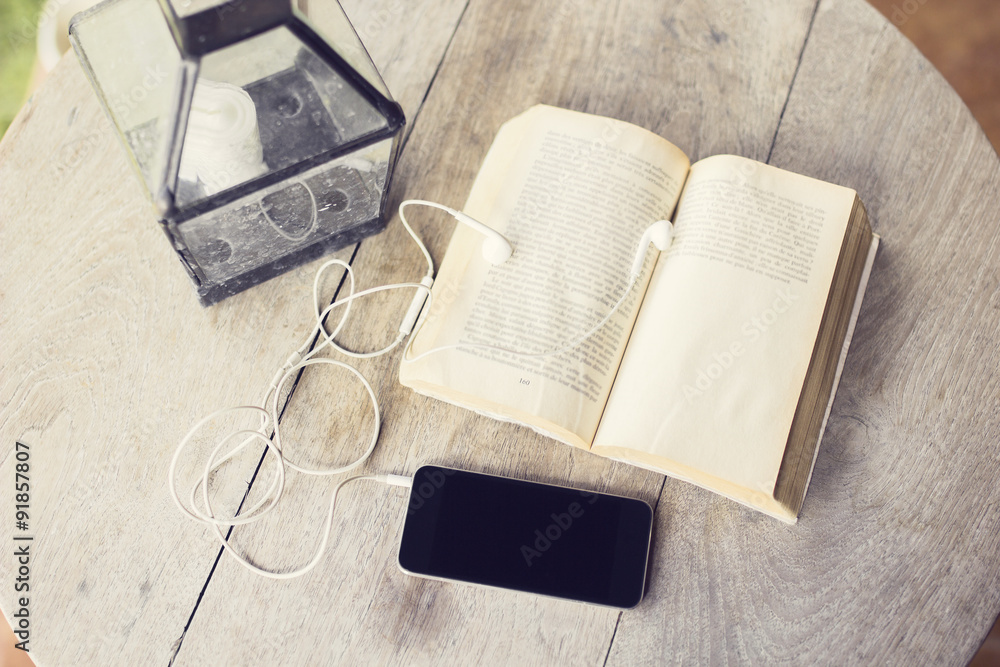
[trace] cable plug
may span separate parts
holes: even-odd
[[[381,474],[376,476],[376,479],[391,485],[407,488],[410,488],[412,484],[412,477],[390,474]]]

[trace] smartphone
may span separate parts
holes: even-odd
[[[416,576],[490,586],[620,608],[634,608],[643,596],[651,537],[653,510],[646,502],[635,499],[436,466],[422,466],[413,477],[398,557],[401,570]]]

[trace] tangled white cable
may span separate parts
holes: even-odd
[[[328,346],[351,358],[368,358],[387,354],[401,343],[407,334],[401,331],[388,346],[372,352],[358,352],[347,349],[334,340],[346,323],[353,301],[371,294],[392,289],[416,289],[425,299],[430,297],[433,272],[433,262],[423,243],[401,214],[401,222],[422,252],[427,262],[427,274],[421,282],[386,285],[356,292],[353,268],[337,258],[324,263],[317,272],[313,287],[316,322],[304,344],[291,355],[272,380],[260,405],[237,406],[216,411],[196,423],[178,445],[169,468],[169,489],[174,502],[186,516],[211,527],[224,548],[243,566],[263,576],[278,579],[294,578],[311,570],[320,561],[328,542],[338,492],[344,484],[357,479],[370,479],[400,486],[408,486],[410,478],[394,475],[362,475],[350,477],[339,482],[332,491],[322,539],[312,559],[303,567],[287,572],[275,572],[252,563],[233,546],[222,531],[223,527],[249,524],[262,518],[277,505],[285,486],[286,467],[306,475],[332,476],[352,471],[364,464],[372,454],[377,443],[381,425],[381,416],[376,396],[369,382],[357,369],[341,361],[315,356]],[[302,369],[314,365],[330,365],[347,370],[359,380],[366,391],[374,412],[372,433],[366,450],[352,462],[338,467],[315,469],[291,462],[283,451],[278,402],[285,384]],[[263,443],[276,464],[276,473],[266,493],[252,506],[233,516],[218,517],[212,507],[209,491],[209,477],[254,441]],[[225,415],[241,411],[260,413],[260,422],[256,429],[241,429],[227,434],[216,442],[205,463],[204,471],[191,490],[188,508],[177,492],[177,466],[183,452],[205,426]],[[348,295],[323,308],[318,294],[323,273],[332,266],[342,266],[348,279]],[[334,331],[327,331],[323,321],[336,308],[343,308],[343,313]],[[242,438],[241,442],[220,457],[223,448]],[[321,339],[309,350],[317,335]],[[202,506],[198,507],[199,488]]]

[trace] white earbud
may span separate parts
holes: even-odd
[[[400,213],[406,206],[414,204],[427,206],[447,212],[459,222],[474,229],[483,234],[485,238],[482,248],[483,257],[492,264],[497,265],[501,264],[511,257],[513,253],[513,248],[510,242],[498,232],[468,215],[444,205],[435,202],[414,199],[403,201],[399,207]]]
[[[653,243],[659,251],[666,251],[670,246],[673,236],[673,226],[671,222],[666,220],[659,220],[646,229],[640,240],[630,273],[633,280],[638,278],[641,272],[643,263],[650,243]]]
[[[491,228],[462,212],[451,209],[446,209],[456,220],[480,232],[486,237],[483,243],[482,252],[485,259],[492,264],[497,265],[501,264],[511,257],[513,253],[513,248],[507,239]]]

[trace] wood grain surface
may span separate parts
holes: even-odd
[[[656,664],[660,663],[965,664],[1000,610],[1000,456],[1000,351],[1000,177],[997,156],[957,96],[896,29],[860,0],[772,0],[745,6],[720,0],[606,3],[565,1],[407,3],[344,3],[409,120],[407,137],[392,195],[461,205],[499,124],[538,102],[617,117],[661,133],[695,158],[733,152],[858,189],[883,241],[800,522],[790,527],[687,484],[607,460],[409,392],[395,381],[399,353],[358,364],[376,388],[384,420],[380,443],[366,470],[404,474],[431,462],[641,497],[658,509],[649,588],[642,605],[626,612],[407,577],[395,565],[404,491],[365,481],[344,487],[327,555],[312,573],[287,583],[256,578],[220,552],[209,531],[180,517],[165,491],[167,468],[177,442],[197,419],[220,407],[257,401],[269,377],[308,332],[313,263],[204,310],[159,230],[75,60],[65,60],[12,126],[0,147],[0,448],[0,479],[12,480],[15,438],[32,447],[32,648],[38,665],[111,664]],[[361,388],[342,371],[320,369],[304,374],[283,421],[290,455],[319,466],[345,462],[363,449],[372,417]],[[291,475],[280,507],[263,523],[233,531],[235,541],[267,568],[295,568],[312,557],[333,480]],[[420,277],[423,261],[394,220],[384,233],[359,245],[353,261],[362,287]],[[369,350],[390,340],[410,296],[396,292],[357,307],[343,341]],[[432,211],[414,211],[412,220],[439,261],[453,226]],[[216,481],[222,504],[234,505],[247,488],[256,459],[248,456]],[[13,520],[0,521],[0,541],[12,545]],[[0,605],[10,614],[15,594],[5,584]],[[5,582],[14,561],[0,557]]]

